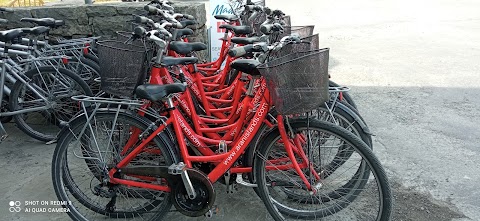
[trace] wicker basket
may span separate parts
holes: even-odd
[[[121,97],[131,97],[136,87],[146,79],[146,72],[148,61],[147,57],[151,50],[142,46],[127,44],[119,41],[107,40],[97,43],[101,80],[101,89],[105,92],[109,94]]]
[[[268,62],[258,66],[258,69],[267,81],[267,85],[274,105],[276,109],[279,113],[284,115],[297,114],[301,114],[317,108],[329,99],[328,90],[328,71],[329,49],[327,48],[310,51],[293,53]]]

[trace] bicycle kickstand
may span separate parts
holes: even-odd
[[[2,123],[0,121],[0,143],[8,137],[8,135],[5,129],[4,128]]]

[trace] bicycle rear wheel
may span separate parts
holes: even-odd
[[[388,220],[391,213],[391,192],[386,175],[378,160],[373,154],[370,148],[356,136],[342,128],[330,123],[312,120],[308,123],[306,119],[292,122],[291,127],[295,136],[301,135],[307,138],[309,145],[302,146],[309,160],[313,164],[312,169],[308,167],[301,169],[307,179],[316,188],[315,192],[307,190],[306,186],[296,171],[288,166],[291,161],[287,155],[284,145],[279,133],[272,133],[265,139],[256,156],[254,166],[255,176],[258,186],[258,191],[268,210],[274,220],[291,220],[310,219],[333,220]],[[344,146],[343,150],[351,152],[341,166],[332,169],[331,164],[338,156],[339,146]],[[319,175],[320,179],[315,178],[314,172]],[[303,162],[296,154],[297,161]]]
[[[49,66],[43,66],[29,70],[24,74],[31,80],[30,84],[36,88],[48,101],[48,102],[41,99],[29,88],[21,82],[17,81],[14,86],[10,95],[10,109],[13,111],[30,108],[43,107],[50,105],[52,106],[46,110],[34,111],[15,115],[14,119],[19,129],[28,135],[41,141],[47,142],[55,139],[61,129],[80,109],[78,102],[72,100],[71,97],[77,95],[82,95],[93,96],[92,92],[87,84],[76,74],[66,69]]]
[[[122,149],[136,130],[143,132],[152,123],[146,119],[128,113],[120,112],[117,119],[114,113],[97,113],[90,123],[91,127],[87,127],[85,133],[81,134],[82,129],[87,123],[83,114],[75,118],[68,129],[63,130],[59,137],[52,163],[52,176],[55,192],[59,200],[72,202],[67,207],[71,212],[67,214],[74,220],[104,220],[113,219],[142,220],[157,219],[166,213],[171,207],[170,193],[109,183],[107,179],[108,169],[120,162],[132,149],[122,153]],[[142,165],[159,166],[168,166],[179,161],[177,160],[165,135],[161,134],[155,137],[145,151],[137,155],[127,166],[138,166]],[[160,185],[167,185],[164,179],[123,174],[119,172],[118,177],[125,179]],[[115,198],[112,206],[113,194]]]

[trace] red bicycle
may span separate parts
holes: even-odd
[[[164,117],[153,111],[142,109],[142,102],[132,100],[83,97],[77,97],[85,111],[70,122],[68,129],[63,130],[58,141],[52,164],[54,188],[59,200],[72,201],[72,205],[65,205],[70,211],[69,216],[75,220],[88,220],[104,218],[159,219],[168,211],[172,203],[179,212],[188,216],[199,216],[211,212],[216,194],[212,184],[224,177],[227,184],[235,174],[241,183],[242,173],[254,172],[259,194],[269,212],[275,220],[282,220],[286,217],[313,219],[328,216],[344,216],[346,206],[348,211],[365,212],[361,204],[354,200],[360,196],[364,199],[371,199],[360,194],[373,185],[375,192],[368,191],[368,195],[379,201],[368,205],[376,210],[371,213],[374,220],[387,220],[391,211],[390,190],[383,170],[368,146],[352,134],[336,125],[307,118],[293,119],[276,114],[276,126],[260,142],[259,148],[253,156],[255,160],[253,167],[244,166],[240,160],[256,135],[276,101],[265,90],[252,118],[245,122],[219,127],[199,128],[205,132],[232,131],[233,127],[240,128],[231,141],[209,138],[196,133],[189,124],[194,119],[186,119],[174,104],[173,98],[176,93],[182,93],[187,89],[183,83],[163,85],[142,85],[135,90],[138,97],[166,107],[167,113]],[[270,76],[279,66],[290,68],[308,61],[308,57],[326,53],[324,50],[301,56],[293,54],[289,63],[266,63],[261,75]],[[324,159],[331,156],[324,153],[331,147],[339,148],[351,156],[342,164],[347,166],[335,167],[338,159]],[[252,104],[254,81],[250,81],[243,102]],[[154,121],[139,115],[138,110],[155,117]],[[102,109],[104,103],[116,105],[116,108]],[[255,78],[259,78],[260,72],[255,71],[248,73]],[[313,70],[323,70],[312,66]],[[241,112],[245,116],[247,108]],[[171,138],[172,130],[175,137]]]

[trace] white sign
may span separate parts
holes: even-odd
[[[215,15],[230,14],[234,14],[232,8],[229,4],[229,0],[210,0],[210,4],[209,8],[210,10],[209,14],[210,26],[210,43],[211,61],[217,60],[220,55],[221,48],[222,44],[221,38],[225,35],[225,29],[219,29],[219,26],[227,23],[222,20],[218,20],[214,18]]]
[[[211,61],[216,61],[220,55],[221,47],[223,42],[219,39],[225,36],[225,29],[218,29],[219,26],[226,23],[222,20],[218,20],[214,18],[215,15],[228,14],[234,14],[233,9],[240,9],[246,4],[247,0],[210,0],[209,9],[210,31],[210,43]],[[265,5],[265,1],[259,0],[261,1],[251,1],[255,4]]]

